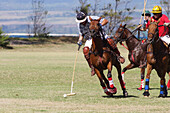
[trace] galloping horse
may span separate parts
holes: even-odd
[[[147,45],[148,45],[147,41],[142,41],[136,38],[131,31],[129,31],[126,27],[126,23],[123,27],[122,25],[123,24],[121,24],[115,34],[113,38],[114,38],[115,42],[116,43],[120,42],[121,44],[124,40],[125,41],[128,48],[129,53],[128,58],[130,62],[130,64],[129,64],[124,68],[122,72],[122,76],[124,76],[124,74],[127,70],[138,67],[141,68],[141,85],[138,89],[138,90],[142,90],[143,87],[144,89],[144,76],[146,64],[146,57]]]
[[[102,35],[101,36],[102,32],[99,23],[99,22],[101,19],[100,17],[98,20],[94,20],[90,17],[91,22],[90,25],[90,32],[92,39],[92,48],[90,56],[91,62],[94,67],[96,73],[100,81],[100,85],[101,85],[104,91],[107,95],[111,96],[117,92],[117,90],[113,83],[111,71],[112,71],[112,66],[113,64],[116,68],[118,73],[118,78],[121,85],[122,91],[123,89],[123,94],[124,96],[128,96],[128,94],[126,90],[125,85],[122,79],[121,72],[121,66],[118,60],[117,59],[116,55],[112,53],[110,49],[105,46],[104,48],[104,38],[103,40],[101,39]],[[107,73],[108,81],[106,78],[103,72],[106,69],[108,69],[108,75]],[[104,79],[104,83],[103,81]]]
[[[157,73],[161,80],[160,81],[161,86],[160,89],[160,93],[159,97],[166,97],[167,95],[167,88],[165,82],[165,76],[166,72],[170,72],[170,68],[167,67],[170,67],[170,56],[168,54],[168,48],[164,45],[163,41],[159,38],[158,23],[154,22],[153,22],[149,25],[148,30],[148,40],[150,44],[148,45],[147,52],[147,72],[145,84],[145,90],[143,94],[143,95],[148,97],[150,95],[149,92],[149,80],[152,69],[155,69]]]

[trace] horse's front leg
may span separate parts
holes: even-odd
[[[113,81],[111,72],[112,70],[112,62],[110,61],[107,66],[108,70],[108,74],[107,75],[109,83],[109,88],[108,89],[110,93],[115,94],[117,93],[117,89],[114,84]]]
[[[161,69],[156,69],[158,76],[161,78],[160,83],[160,93],[159,97],[166,97],[167,95],[167,87],[165,83],[165,81],[166,69],[167,69],[165,65],[164,69],[159,70]]]
[[[118,61],[115,65],[116,68],[118,73],[118,77],[121,87],[123,91],[123,94],[125,97],[128,96],[128,92],[126,90],[125,84],[122,78],[121,71],[121,66],[119,62]]]
[[[145,83],[145,90],[143,94],[145,97],[149,97],[150,93],[149,95],[149,82],[150,76],[152,69],[152,65],[148,63],[147,66],[147,73]]]
[[[138,89],[138,90],[142,90],[144,87],[144,80],[145,68],[141,68],[141,84],[139,88]]]
[[[95,71],[97,75],[100,82],[100,84],[102,87],[104,91],[104,93],[105,93],[109,96],[111,96],[111,94],[108,90],[108,89],[105,85],[103,81],[103,77],[102,76],[104,75],[100,74],[104,72],[101,72],[97,69],[95,67]]]

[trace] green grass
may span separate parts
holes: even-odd
[[[29,112],[49,112],[88,112],[92,113],[97,112],[140,112],[170,112],[169,105],[170,101],[170,97],[164,98],[158,98],[160,90],[160,82],[158,77],[155,71],[153,71],[151,76],[150,83],[150,94],[151,94],[149,98],[144,97],[143,94],[144,90],[140,91],[136,90],[140,85],[140,69],[137,68],[127,71],[125,75],[125,79],[127,90],[130,95],[126,98],[121,97],[123,94],[119,84],[116,71],[114,67],[112,72],[114,83],[118,90],[117,94],[112,97],[107,97],[104,93],[101,87],[98,79],[96,75],[91,77],[89,68],[85,60],[81,49],[78,56],[75,73],[74,83],[74,87],[73,91],[77,94],[71,97],[63,98],[63,94],[70,93],[71,82],[75,57],[77,50],[77,45],[68,43],[66,44],[60,43],[56,45],[49,44],[43,45],[32,45],[14,46],[15,49],[11,50],[1,50],[0,59],[0,112],[3,113]],[[126,63],[122,65],[122,68],[126,66],[129,63],[127,57],[127,50],[120,46],[119,47],[122,54],[126,59]],[[165,77],[168,79],[168,76]]]

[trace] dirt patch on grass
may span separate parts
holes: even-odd
[[[85,104],[65,102],[53,102],[41,100],[37,100],[21,99],[13,99],[1,98],[0,101],[0,111],[11,112],[146,112],[148,111],[153,112],[157,112],[156,109],[164,109],[164,108],[160,106],[156,106],[146,105],[147,106],[137,105],[133,106],[117,105],[113,101],[113,105],[102,104],[98,103],[91,105],[93,104]],[[168,111],[164,111],[166,112],[170,112],[170,110]]]

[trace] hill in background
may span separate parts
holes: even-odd
[[[75,14],[74,10],[78,5],[79,7],[79,0],[44,0],[44,6],[48,11],[48,15],[47,22],[48,24],[53,26],[51,30],[50,29],[51,33],[62,34],[73,34],[78,33],[77,28],[77,24],[75,21]],[[4,31],[7,33],[27,33],[27,25],[29,24],[28,17],[31,13],[31,2],[32,0],[29,1],[25,0],[1,0],[0,5],[0,26],[2,26]],[[133,15],[134,19],[133,22],[134,24],[139,22],[142,9],[143,9],[143,0],[132,0],[129,5],[133,7],[134,6],[136,6],[136,11]],[[151,10],[154,5],[159,4],[159,0],[149,1],[151,0],[149,0],[145,8]],[[100,0],[100,4],[106,4],[110,1],[104,1]],[[93,2],[95,1],[91,1],[89,2]]]

